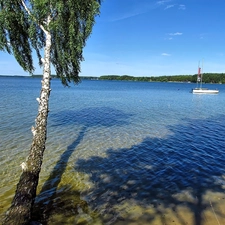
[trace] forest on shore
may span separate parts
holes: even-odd
[[[105,80],[126,81],[134,81],[155,82],[181,82],[196,83],[197,79],[197,74],[193,75],[172,75],[144,77],[138,77],[127,75],[103,75],[99,77],[91,76],[80,76],[81,81],[82,80]],[[225,84],[225,73],[204,73],[203,76],[203,83],[210,83]],[[16,75],[18,76],[1,75],[1,77],[28,77],[35,78],[42,77],[42,75],[21,76]],[[51,75],[53,79],[58,77],[55,75]]]
[[[104,75],[99,77],[99,80],[112,80],[131,81],[137,81],[156,82],[187,82],[196,83],[197,79],[197,74],[193,75],[177,75],[165,76],[161,76],[141,77],[137,77],[126,75],[118,76],[120,75]],[[225,84],[225,73],[204,73],[203,76],[203,83],[214,83]]]

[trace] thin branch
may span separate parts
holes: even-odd
[[[36,22],[37,22],[38,26],[42,29],[45,34],[47,34],[48,33],[46,29],[45,30],[44,26],[39,23],[37,21],[34,16],[32,14],[28,7],[26,5],[24,1],[25,0],[21,0],[22,4],[24,8],[27,12],[34,20]],[[43,22],[48,25],[50,23],[51,19],[51,18],[52,17],[48,16],[48,21],[47,22]]]

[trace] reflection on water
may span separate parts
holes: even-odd
[[[34,220],[40,221],[44,224],[150,224],[162,225],[167,224],[177,224],[208,225],[225,223],[225,200],[224,190],[225,186],[224,149],[225,118],[223,102],[225,101],[222,89],[218,96],[194,96],[189,93],[190,84],[161,84],[126,82],[87,82],[83,85],[66,90],[53,81],[48,128],[48,137],[33,216]],[[0,214],[3,214],[11,202],[20,173],[19,165],[27,154],[29,149],[31,138],[30,128],[36,112],[36,104],[29,97],[36,98],[38,89],[31,80],[31,84],[25,84],[25,92],[18,92],[18,96],[10,96],[10,102],[16,102],[22,97],[25,103],[18,106],[18,110],[5,104],[0,98],[0,123],[4,125],[0,133],[1,140],[0,147],[0,175],[1,179],[0,188]],[[10,91],[15,93],[16,84]]]

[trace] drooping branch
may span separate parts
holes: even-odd
[[[26,5],[24,1],[25,0],[23,0],[21,1],[24,8],[31,17],[33,20],[33,22],[34,20],[46,35],[47,33],[47,31],[42,24],[40,24],[37,20],[32,14],[28,7]],[[46,23],[44,20],[43,23],[44,23],[48,26],[50,24],[51,20],[51,16],[49,15]]]

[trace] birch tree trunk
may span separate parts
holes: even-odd
[[[51,33],[45,30],[46,39],[43,74],[42,85],[40,95],[37,99],[39,103],[38,112],[35,122],[35,127],[32,127],[33,139],[29,154],[25,162],[21,163],[22,169],[22,173],[19,182],[17,186],[16,192],[10,207],[6,213],[3,223],[5,225],[24,225],[29,224],[31,218],[31,214],[36,194],[37,184],[38,186],[39,175],[43,159],[43,155],[45,148],[46,139],[47,133],[47,122],[49,102],[50,90],[50,73],[51,75],[50,66],[51,37]]]

